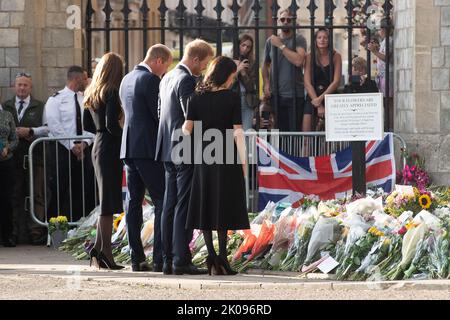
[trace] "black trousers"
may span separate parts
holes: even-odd
[[[0,222],[2,238],[3,241],[6,241],[11,238],[13,229],[12,217],[13,215],[13,203],[14,177],[14,163],[13,159],[4,161],[0,161]]]
[[[127,170],[128,202],[126,214],[127,233],[131,254],[132,263],[137,264],[146,260],[141,239],[141,231],[143,220],[142,204],[145,194],[145,189],[147,189],[155,207],[154,233],[153,256],[153,263],[159,264],[163,263],[161,231],[161,218],[163,207],[164,189],[164,168],[162,163],[154,161],[150,159],[126,159],[124,162]]]
[[[166,172],[166,189],[164,197],[164,202],[162,218],[163,257],[165,262],[172,261],[173,265],[181,267],[191,263],[192,257],[190,252],[189,245],[193,235],[193,230],[187,230],[186,227],[187,214],[191,189],[193,170],[193,165],[189,165],[183,164],[177,165],[171,162],[165,162],[164,165]]]
[[[72,221],[77,221],[84,216],[88,216],[95,207],[95,177],[92,164],[90,148],[86,148],[83,161],[78,161],[74,154],[59,143],[57,143],[58,157],[56,155],[56,149],[53,145],[50,152],[51,174],[49,181],[51,193],[51,198],[48,210],[48,216],[53,217],[60,215],[65,215],[70,219],[72,214]]]

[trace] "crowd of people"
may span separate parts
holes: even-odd
[[[342,60],[340,53],[330,47],[329,30],[320,28],[314,35],[314,51],[307,53],[307,41],[300,34],[294,39],[291,13],[287,9],[280,14],[281,33],[270,37],[266,42],[262,72],[264,97],[259,99],[256,76],[253,38],[248,33],[241,36],[234,55],[236,59],[223,56],[214,57],[214,51],[211,45],[199,38],[189,43],[180,62],[168,73],[173,60],[171,49],[161,44],[152,45],[141,63],[125,76],[123,57],[114,53],[107,53],[97,61],[92,80],[81,66],[68,68],[66,86],[43,103],[32,98],[32,77],[26,73],[18,73],[15,80],[15,97],[3,103],[0,113],[0,214],[3,246],[14,247],[21,234],[27,234],[31,244],[45,244],[46,230],[31,220],[25,212],[24,199],[27,194],[28,178],[23,163],[32,141],[43,136],[55,137],[83,136],[89,139],[58,141],[55,148],[46,151],[38,147],[33,160],[35,213],[38,219],[44,220],[48,203],[48,217],[70,212],[72,220],[76,221],[94,208],[97,184],[100,207],[95,244],[90,253],[91,263],[100,268],[123,269],[114,262],[111,245],[113,215],[123,211],[122,194],[122,170],[125,165],[128,186],[126,220],[133,271],[155,271],[167,274],[235,274],[227,262],[227,231],[249,228],[245,198],[245,153],[244,130],[255,128],[257,120],[261,128],[277,128],[283,131],[324,131],[325,95],[337,93],[341,82]],[[203,133],[211,128],[225,135],[228,130],[233,132],[235,158],[232,163],[195,162],[192,157],[208,149],[207,145],[200,141],[201,148],[180,154],[178,148],[198,130]],[[153,265],[147,264],[140,237],[142,222],[142,203],[147,189],[155,208]],[[380,72],[376,82],[368,79],[365,59],[357,57],[353,59],[352,81],[346,88],[346,92],[376,92],[384,89],[384,73]],[[207,271],[192,264],[189,246],[193,229],[202,229],[208,250]],[[380,70],[385,70],[386,44],[378,46],[371,42],[363,44],[377,56]],[[48,188],[50,199],[46,205],[45,188],[44,156],[48,156],[50,169]],[[215,252],[212,233],[218,232],[219,252]],[[381,29],[380,36],[385,38],[385,30]]]

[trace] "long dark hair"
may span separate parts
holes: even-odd
[[[328,50],[330,50],[330,33],[329,29],[328,29],[321,27],[315,32],[314,36],[314,40],[315,56],[314,58],[316,63],[319,67],[323,68],[322,64],[320,63],[319,54],[319,50],[317,46],[317,39],[320,32],[322,32],[326,33],[329,42],[328,43]],[[333,57],[335,52],[335,51],[332,47],[331,49]],[[333,61],[329,61],[330,65],[334,62]]]
[[[230,58],[223,56],[217,56],[211,63],[208,69],[202,82],[197,85],[196,92],[201,93],[211,91],[213,87],[219,87],[226,83],[231,74],[236,73],[237,69],[236,63]]]
[[[95,70],[91,83],[85,93],[84,104],[85,108],[89,108],[96,109],[100,104],[105,102],[107,94],[115,90],[119,90],[120,85],[124,72],[124,64],[123,59],[120,55],[111,52],[104,55],[100,60]]]
[[[243,42],[248,41],[249,41],[252,43],[252,47],[251,49],[245,58],[249,60],[249,61],[251,65],[254,61],[255,60],[254,55],[254,40],[252,36],[248,34],[242,34],[239,38],[239,40],[237,48],[234,48],[233,51],[233,55],[234,57],[239,58],[240,56],[240,46]]]

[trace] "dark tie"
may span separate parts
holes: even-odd
[[[81,112],[81,108],[78,101],[77,96],[77,94],[75,94],[74,98],[75,98],[76,116],[76,132],[78,136],[81,135],[82,135],[82,129]]]
[[[24,101],[20,101],[19,103],[20,105],[18,111],[18,117],[20,117],[20,115],[24,107],[24,103],[25,103]]]

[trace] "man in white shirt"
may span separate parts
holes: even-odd
[[[94,186],[95,182],[89,147],[94,141],[90,139],[75,139],[58,141],[57,146],[49,149],[53,152],[51,159],[54,165],[54,169],[50,184],[52,197],[49,207],[49,216],[66,215],[76,221],[83,216],[87,216],[94,207]],[[95,137],[92,133],[84,131],[82,122],[83,104],[83,93],[87,84],[87,72],[79,66],[73,66],[68,69],[66,87],[49,98],[45,107],[45,113],[50,137],[60,138],[65,137],[84,136]],[[58,166],[58,178],[56,174],[56,162]],[[84,178],[84,189],[82,182]]]
[[[24,162],[28,153],[31,144],[35,139],[47,136],[48,132],[44,117],[44,103],[31,97],[32,89],[32,80],[31,75],[25,72],[21,72],[16,75],[14,85],[15,97],[9,100],[4,103],[4,109],[12,114],[15,121],[16,129],[16,133],[19,139],[19,145],[14,154],[15,171],[14,174],[15,182],[14,187],[13,234],[17,241],[21,243],[26,242],[36,245],[45,243],[46,230],[33,222],[30,217],[25,211],[24,202],[25,198],[29,193],[29,173],[27,169],[24,169]],[[33,152],[34,211],[35,215],[43,222],[45,218],[44,172],[44,163],[42,146],[37,146]]]

